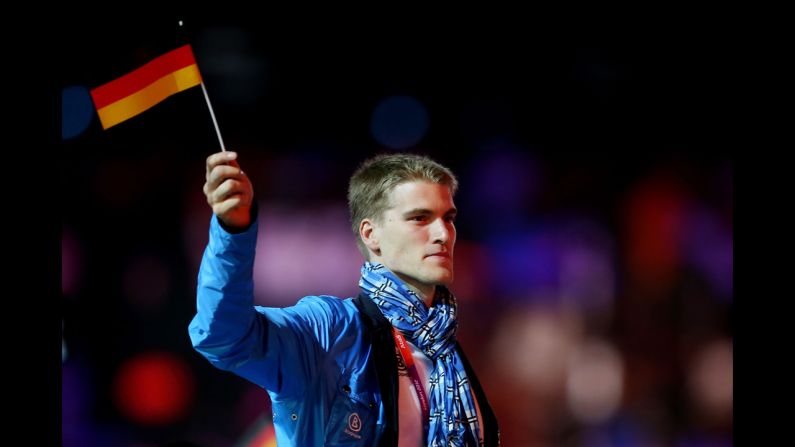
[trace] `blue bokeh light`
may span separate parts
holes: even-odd
[[[62,91],[62,139],[65,140],[73,138],[83,133],[88,127],[93,120],[94,112],[94,107],[87,88],[83,86],[66,86]]]
[[[422,103],[410,96],[393,96],[385,99],[374,109],[371,120],[371,131],[374,138],[381,144],[392,149],[404,149],[415,145],[423,138],[429,126],[429,115]]]

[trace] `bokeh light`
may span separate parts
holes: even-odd
[[[381,144],[392,149],[405,149],[416,145],[426,133],[429,125],[429,116],[425,107],[415,98],[408,96],[393,96],[385,99],[374,108],[370,125],[372,136]]]
[[[732,341],[722,339],[706,344],[697,351],[689,367],[687,384],[690,397],[695,404],[695,408],[699,413],[699,417],[709,425],[721,422],[727,423],[731,420],[733,403],[733,354]]]
[[[716,296],[724,300],[731,300],[733,287],[733,240],[731,228],[719,217],[717,212],[705,206],[694,205],[689,208],[686,216],[687,222],[683,236],[682,244],[684,255],[691,266],[699,270],[703,276],[713,289]]]
[[[74,138],[84,132],[92,122],[94,114],[94,106],[89,91],[85,86],[74,85],[62,88],[62,139],[66,140]]]
[[[63,327],[64,329],[64,324],[62,321],[62,363],[63,363],[67,360],[68,356],[68,351],[65,340],[64,336]]]
[[[321,206],[311,209],[292,208],[273,203],[261,203],[260,210],[261,229],[258,234],[257,253],[254,266],[256,303],[265,306],[283,306],[295,304],[302,296],[326,294],[344,298],[359,294],[357,285],[363,258],[356,246],[353,233],[348,225],[348,213],[345,204]]]
[[[493,350],[496,362],[505,366],[515,385],[532,388],[541,395],[553,395],[565,386],[567,366],[570,357],[574,351],[581,329],[580,323],[574,315],[538,308],[510,313],[504,318],[494,339]]]
[[[186,416],[194,396],[195,381],[192,372],[185,362],[173,354],[162,352],[148,352],[128,359],[119,368],[115,378],[113,392],[116,405],[119,411],[130,420],[140,425],[163,425],[173,423]]]
[[[502,240],[517,236],[522,238],[533,222],[533,212],[543,181],[543,167],[526,148],[503,141],[493,141],[481,148],[478,154],[470,163],[459,194],[459,199],[467,230],[486,236],[491,240]]]
[[[655,284],[670,283],[676,267],[681,260],[681,246],[679,242],[682,238],[686,203],[684,193],[675,180],[664,174],[646,180],[631,193],[626,206],[626,216],[627,258],[631,273],[639,284],[651,289]]]
[[[570,359],[567,378],[567,400],[570,411],[580,421],[586,424],[593,425],[599,424],[609,420],[619,408],[623,394],[623,380],[624,371],[621,356],[617,349],[604,340],[585,340],[575,351]]]

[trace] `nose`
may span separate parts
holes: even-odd
[[[432,229],[433,243],[444,244],[442,245],[449,243],[451,230],[443,219],[437,219],[433,224]]]

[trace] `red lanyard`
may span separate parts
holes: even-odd
[[[422,412],[424,432],[423,433],[423,439],[427,440],[429,429],[429,422],[430,418],[429,403],[424,387],[421,381],[409,347],[404,337],[398,330],[393,327],[392,329],[396,344],[400,352],[409,373],[411,381],[416,391]]]

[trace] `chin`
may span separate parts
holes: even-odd
[[[452,271],[448,271],[446,272],[441,274],[437,276],[435,283],[438,284],[447,286],[451,284],[453,282],[454,276]]]

